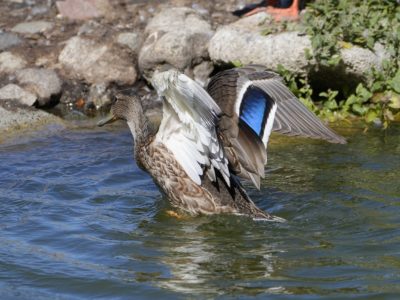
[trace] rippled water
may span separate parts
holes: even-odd
[[[270,144],[267,175],[259,192],[248,186],[248,191],[259,206],[289,221],[285,224],[256,222],[244,217],[230,216],[201,217],[179,220],[166,215],[167,206],[150,178],[137,168],[132,157],[132,142],[127,128],[118,126],[101,129],[66,130],[58,134],[37,138],[31,138],[0,145],[0,299],[86,299],[90,298],[141,299],[213,298],[248,297],[275,299],[341,299],[346,298],[369,299],[400,299],[400,126],[385,133],[381,131],[359,132],[349,135],[350,143],[344,146],[293,138]]]

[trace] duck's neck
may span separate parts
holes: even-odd
[[[150,127],[149,122],[147,118],[144,114],[142,110],[137,114],[136,113],[136,117],[128,121],[127,123],[133,136],[134,142],[135,152],[139,150],[142,146],[148,140],[150,133]]]

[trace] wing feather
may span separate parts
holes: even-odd
[[[216,128],[221,112],[220,108],[205,90],[198,84],[185,75],[172,70],[156,74],[153,78],[153,85],[164,99],[163,104],[163,117],[155,140],[162,143],[174,154],[175,158],[189,176],[196,184],[200,185],[205,169],[208,177],[215,181],[216,178],[214,169],[219,170],[224,178],[229,187],[230,183],[230,173],[228,167],[228,161],[224,154],[223,150],[216,132]]]

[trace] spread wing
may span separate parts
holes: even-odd
[[[155,140],[162,143],[174,154],[175,158],[192,180],[199,185],[204,172],[209,176],[212,181],[215,181],[215,168],[221,173],[228,185],[230,185],[230,173],[228,167],[228,161],[221,146],[217,135],[216,128],[221,110],[215,102],[201,86],[183,74],[170,70],[170,71],[159,73],[154,76],[152,81],[153,85],[164,99],[163,104],[163,117]]]
[[[306,108],[288,89],[284,84],[280,76],[275,73],[268,71],[264,67],[255,65],[246,67],[227,70],[219,73],[211,79],[208,85],[208,92],[220,107],[223,113],[219,125],[224,142],[225,150],[234,172],[240,176],[252,180],[255,186],[259,188],[260,178],[264,176],[264,167],[267,157],[266,149],[271,131],[275,131],[292,136],[300,136],[323,139],[333,143],[346,143],[345,139],[335,133],[320,121],[317,116]]]

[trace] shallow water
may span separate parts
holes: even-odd
[[[90,298],[137,299],[229,298],[290,299],[399,299],[400,293],[400,126],[385,133],[381,131],[357,132],[349,135],[350,143],[344,146],[293,138],[270,144],[267,173],[260,192],[247,185],[249,193],[260,207],[289,220],[285,224],[256,222],[244,217],[230,216],[201,217],[179,220],[167,216],[165,202],[150,178],[135,165],[132,155],[132,142],[127,128],[118,126],[101,129],[69,130],[39,138],[29,138],[0,145],[0,299],[86,299]]]

